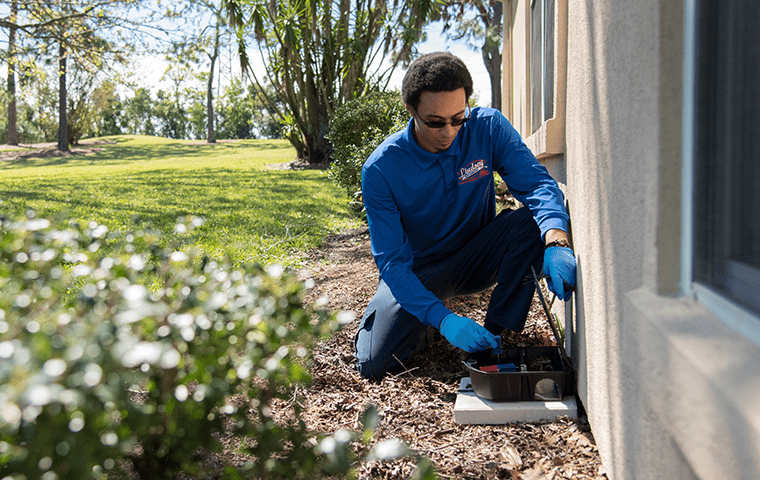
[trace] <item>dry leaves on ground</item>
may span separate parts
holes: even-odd
[[[584,421],[564,417],[551,422],[483,426],[455,424],[453,410],[460,379],[465,376],[461,366],[464,353],[453,347],[442,337],[407,364],[404,372],[373,381],[364,379],[356,372],[353,355],[353,340],[361,315],[377,286],[378,276],[369,248],[369,235],[365,228],[329,237],[323,248],[309,253],[306,260],[309,266],[300,273],[302,279],[310,278],[315,284],[306,300],[311,302],[322,296],[329,297],[328,309],[353,312],[357,319],[326,341],[319,343],[314,353],[313,385],[305,392],[303,419],[313,432],[329,434],[341,428],[361,431],[360,416],[367,406],[376,405],[382,418],[372,442],[393,438],[402,439],[412,448],[432,461],[440,478],[507,479],[600,479],[606,477],[593,437]],[[551,329],[535,299],[525,329],[521,334],[512,333],[504,339],[505,347],[554,345]],[[414,460],[363,464],[358,467],[360,478],[393,479],[407,478],[414,473]],[[490,292],[449,301],[448,306],[456,313],[478,319],[484,318]]]

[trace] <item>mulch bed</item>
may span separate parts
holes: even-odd
[[[443,337],[411,360],[403,372],[376,380],[365,380],[356,371],[353,355],[353,338],[363,311],[376,289],[378,276],[369,248],[369,234],[365,228],[329,237],[323,247],[306,254],[308,267],[300,272],[300,277],[315,282],[306,299],[310,303],[323,296],[329,297],[328,307],[332,310],[353,312],[356,319],[327,341],[319,343],[314,353],[313,384],[304,393],[302,418],[314,433],[333,433],[340,428],[361,431],[360,416],[368,405],[375,405],[383,418],[373,437],[373,442],[393,438],[402,439],[412,448],[432,461],[440,478],[505,479],[599,479],[607,478],[594,439],[582,415],[580,419],[560,418],[555,421],[491,426],[460,425],[455,423],[453,410],[460,379],[465,375],[460,363],[466,354],[450,345]],[[555,345],[551,329],[538,302],[535,298],[525,329],[521,334],[512,333],[503,340],[505,347]],[[408,478],[415,470],[414,459],[396,461],[364,463],[358,466],[359,478],[388,479]],[[447,304],[454,312],[479,320],[484,318],[490,292],[456,299]]]

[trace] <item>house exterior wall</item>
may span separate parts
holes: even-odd
[[[528,86],[527,24],[530,0],[505,1],[505,40],[505,95],[506,117],[511,118],[531,149],[563,185],[571,217],[571,239],[578,258],[578,286],[573,303],[566,307],[568,330],[574,330],[571,352],[577,370],[579,398],[585,408],[610,479],[760,478],[760,342],[721,320],[698,298],[681,295],[682,210],[684,38],[685,2],[665,0],[620,1],[610,0],[556,0],[566,7],[566,43],[555,55],[566,55],[564,74],[565,91],[558,91],[556,102],[564,103],[564,151],[543,151],[547,144],[525,123]]]

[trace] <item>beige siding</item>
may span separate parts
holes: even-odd
[[[566,13],[567,31],[556,43],[559,57],[566,51],[567,66],[557,82],[567,87],[558,89],[557,104],[565,107],[561,152],[554,151],[538,134],[529,135],[529,51],[529,0],[513,0],[504,4],[512,12],[505,25],[505,114],[525,137],[528,144],[564,185],[571,216],[572,239],[579,262],[579,287],[567,317],[575,331],[572,353],[578,373],[579,393],[611,479],[760,478],[760,346],[728,327],[698,301],[679,297],[681,241],[681,149],[684,3],[665,0],[627,2],[608,0],[568,0]]]

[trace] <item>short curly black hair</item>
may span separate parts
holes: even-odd
[[[435,52],[420,56],[411,63],[404,77],[402,84],[402,101],[416,109],[419,103],[422,91],[438,92],[458,90],[460,87],[465,89],[466,100],[470,98],[473,90],[473,83],[472,78],[466,66],[462,60],[449,52]]]

